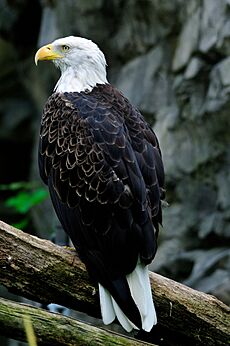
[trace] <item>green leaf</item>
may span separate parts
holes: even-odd
[[[42,202],[48,196],[48,192],[43,188],[39,188],[31,192],[27,192],[23,191],[20,192],[14,196],[7,199],[5,203],[6,206],[14,208],[17,212],[21,214],[25,214],[34,206]]]
[[[0,190],[6,190],[13,191],[21,189],[24,189],[28,186],[25,186],[29,183],[23,182],[12,182],[14,183],[6,184],[0,184]]]
[[[30,190],[37,187],[38,186],[38,182],[36,181],[32,181],[28,182],[24,181],[20,181],[18,182],[13,182],[9,184],[0,184],[0,190],[16,191],[17,190]]]
[[[8,198],[5,203],[7,207],[11,207],[15,209],[18,212],[22,214],[26,213],[30,208],[31,206],[29,198],[29,194],[26,192],[20,192],[15,196]]]
[[[25,229],[29,222],[29,219],[27,218],[25,218],[16,223],[13,223],[12,226],[21,230]]]
[[[45,189],[41,187],[42,188],[38,188],[31,193],[31,202],[32,206],[35,205],[39,204],[40,203],[48,197],[48,191]]]

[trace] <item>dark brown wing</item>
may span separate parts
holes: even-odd
[[[109,85],[100,85],[90,93],[75,93],[53,94],[49,99],[44,110],[41,126],[39,157],[39,164],[41,177],[48,185],[55,210],[65,230],[69,235],[92,276],[112,292],[110,285],[111,281],[127,274],[134,270],[139,255],[143,262],[150,263],[156,252],[156,238],[153,222],[156,230],[159,221],[161,223],[161,208],[160,204],[161,190],[164,184],[164,173],[158,143],[155,135],[141,115],[116,89]]]

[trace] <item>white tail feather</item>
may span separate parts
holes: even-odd
[[[101,310],[102,314],[103,322],[105,325],[112,323],[116,316],[113,306],[112,299],[112,297],[106,288],[104,288],[99,282],[99,293]]]
[[[134,271],[126,276],[127,280],[130,290],[132,296],[138,308],[141,315],[142,323],[142,329],[148,332],[152,329],[153,325],[157,324],[157,319],[154,305],[153,303],[151,289],[148,272],[148,267],[139,262],[134,270]],[[99,289],[100,301],[102,317],[104,324],[110,324],[117,316],[117,318],[124,329],[129,332],[133,329],[138,329],[125,315],[108,291],[99,283]]]
[[[128,332],[132,331],[132,329],[138,329],[126,316],[120,308],[114,299],[112,297],[113,306],[116,316],[118,320],[124,329]]]

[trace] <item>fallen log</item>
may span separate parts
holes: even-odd
[[[89,280],[85,267],[76,255],[75,251],[57,246],[50,242],[27,234],[0,221],[0,283],[6,287],[12,292],[33,300],[46,304],[55,303],[83,312],[96,317],[100,316],[98,296],[93,285]],[[194,290],[188,287],[154,273],[150,273],[152,291],[158,317],[158,324],[148,336],[149,341],[162,345],[227,345],[230,339],[230,309],[223,303],[214,297]]]
[[[32,326],[37,344],[41,345],[58,346],[68,346],[72,345],[89,346],[109,345],[126,346],[148,346],[149,344],[137,341],[132,338],[122,336],[116,333],[107,331],[85,323],[76,320],[72,318],[63,316],[59,314],[49,312],[43,309],[10,301],[2,298],[0,298],[0,333],[4,333],[6,336],[15,338],[22,341],[26,341],[26,336],[24,328],[24,319],[30,322]]]

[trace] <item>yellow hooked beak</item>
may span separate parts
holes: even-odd
[[[60,58],[63,58],[63,54],[62,56],[59,52],[55,52],[54,48],[53,47],[51,43],[40,48],[37,52],[35,56],[35,62],[36,66],[38,62],[40,60],[52,60]]]

